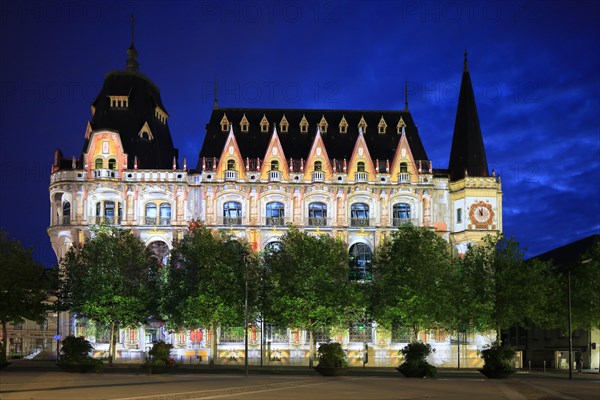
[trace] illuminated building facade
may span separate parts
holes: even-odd
[[[502,195],[500,179],[489,172],[466,57],[448,169],[434,168],[446,161],[429,159],[406,101],[404,110],[337,110],[220,108],[216,97],[195,170],[187,168],[185,157],[181,164],[168,127],[168,115],[157,86],[139,71],[136,51],[132,41],[125,70],[107,73],[103,88],[92,105],[92,117],[86,128],[82,156],[65,159],[58,149],[53,162],[50,187],[51,218],[48,235],[59,260],[71,245],[89,240],[92,226],[105,222],[131,229],[164,260],[175,238],[184,236],[189,220],[198,219],[211,229],[225,230],[248,241],[257,252],[275,245],[290,223],[312,234],[326,234],[343,238],[353,259],[352,279],[369,279],[368,268],[374,251],[389,233],[406,223],[429,228],[454,245],[460,254],[487,234],[502,231]],[[171,341],[182,356],[206,357],[210,338],[202,330],[168,333],[158,326],[121,330],[120,350],[141,355],[157,338]],[[378,365],[393,364],[401,338],[379,332],[375,326],[353,326],[338,337],[350,352],[361,356],[366,342]],[[290,364],[303,363],[307,349],[305,332],[269,327],[263,338],[254,330],[250,336],[252,357],[256,358],[258,346],[267,336],[271,360],[278,359]],[[221,360],[237,359],[239,334],[223,327],[220,334]],[[435,344],[451,345],[449,334],[429,332],[423,338]],[[65,332],[85,334],[86,323],[74,322],[61,328]]]

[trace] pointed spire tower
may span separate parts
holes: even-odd
[[[463,72],[456,116],[449,165],[450,178],[452,182],[462,179],[466,176],[483,177],[489,177],[487,161],[473,89],[468,67],[467,54],[465,49],[464,58],[464,68]]]
[[[133,14],[130,18],[131,24],[131,44],[127,52],[128,57],[126,61],[126,70],[131,71],[139,71],[139,63],[137,60],[138,53],[134,45],[134,18]]]

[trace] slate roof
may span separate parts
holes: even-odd
[[[465,52],[464,68],[459,96],[454,128],[453,138],[449,162],[450,178],[453,181],[459,180],[465,177],[465,170],[467,170],[469,176],[484,177],[489,176],[486,155],[470,75],[468,70],[467,57]]]
[[[324,116],[328,124],[327,132],[321,132],[328,156],[332,159],[341,160],[345,158],[349,161],[359,134],[358,126],[362,116],[368,126],[364,135],[371,157],[375,159],[392,161],[401,135],[397,133],[397,125],[401,117],[406,125],[405,131],[415,161],[428,159],[415,124],[409,111],[343,110],[301,109],[264,109],[242,108],[214,108],[206,128],[206,134],[199,156],[197,169],[201,170],[202,158],[220,157],[230,131],[222,131],[220,123],[224,114],[232,125],[238,146],[243,158],[264,158],[275,124],[286,158],[307,159],[315,138],[317,129],[322,118]],[[382,115],[387,125],[386,134],[378,134],[378,127]],[[260,123],[264,115],[270,123],[268,132],[261,132]],[[302,133],[299,125],[304,115],[309,124],[307,133]],[[248,132],[242,132],[240,124],[244,114],[249,122]],[[279,125],[284,115],[289,124],[288,132],[282,132]],[[341,133],[339,126],[343,116],[348,124],[347,133]]]
[[[155,107],[159,106],[166,114],[166,109],[162,102],[159,89],[148,77],[134,70],[126,71],[113,71],[107,74],[101,91],[93,103],[95,112],[90,123],[93,131],[106,129],[119,132],[125,151],[128,155],[128,168],[133,169],[134,165],[134,157],[137,157],[138,169],[171,169],[173,156],[178,157],[178,150],[174,148],[168,124],[160,121],[155,115]],[[128,108],[111,108],[109,96],[125,96],[129,96]],[[140,137],[139,133],[146,121],[155,139],[149,140]],[[86,140],[83,147],[83,152],[87,151],[90,140]]]
[[[563,269],[573,266],[580,261],[580,257],[584,254],[600,241],[600,234],[595,234],[576,241],[541,254],[532,258],[544,261],[548,261],[553,260],[555,265],[562,269]]]

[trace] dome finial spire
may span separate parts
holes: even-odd
[[[133,14],[130,18],[131,26],[131,43],[129,48],[127,52],[128,57],[126,63],[126,69],[130,71],[139,71],[139,64],[137,60],[138,53],[134,45],[134,24],[135,22]]]
[[[404,111],[408,111],[408,81],[406,81],[405,84],[405,107]]]
[[[468,55],[467,50],[465,47],[464,56],[464,72],[467,72],[468,70],[468,62],[467,57]]]

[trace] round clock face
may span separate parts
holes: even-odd
[[[477,206],[474,211],[474,219],[479,222],[487,222],[490,216],[490,212],[488,208],[484,206]]]
[[[479,228],[484,228],[493,223],[494,213],[490,204],[481,201],[472,205],[470,211],[470,216],[472,223],[476,225]]]

